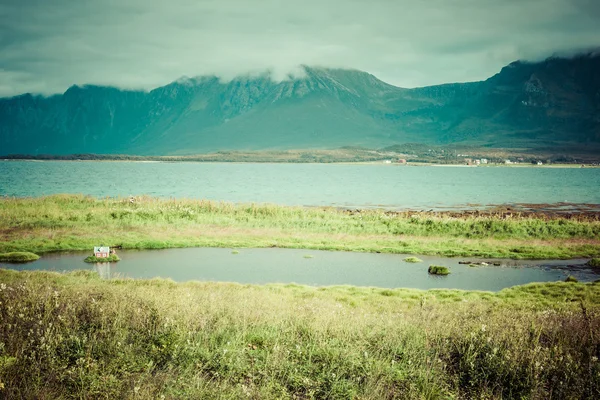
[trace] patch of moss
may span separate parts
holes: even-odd
[[[576,282],[574,283],[578,282],[578,279],[571,275],[569,275],[565,280],[565,282]]]
[[[428,273],[434,275],[446,275],[450,274],[450,269],[444,266],[432,265],[431,264],[428,270]]]
[[[116,254],[112,254],[107,257],[103,258],[104,257],[89,256],[84,259],[84,262],[91,263],[113,262],[121,261],[120,260],[120,259]]]
[[[416,257],[412,256],[410,257],[405,257],[403,261],[410,263],[418,263],[424,261]]]
[[[11,252],[7,253],[0,253],[0,262],[17,263],[24,263],[34,261],[39,259],[40,257],[36,254],[29,252]]]

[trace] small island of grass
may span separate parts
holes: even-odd
[[[24,263],[38,260],[40,257],[36,254],[29,252],[10,252],[8,253],[0,253],[0,262],[17,263]]]
[[[450,274],[450,271],[448,267],[435,265],[430,265],[429,270],[428,268],[428,273],[432,275],[446,275]]]
[[[416,257],[412,256],[410,257],[405,257],[403,261],[410,263],[418,263],[424,261]]]
[[[586,263],[586,265],[593,267],[600,268],[600,258],[592,258],[591,260]]]
[[[84,262],[91,263],[113,262],[121,261],[120,260],[120,259],[116,254],[112,254],[107,257],[103,257],[89,256],[84,259]]]

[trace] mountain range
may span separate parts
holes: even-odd
[[[0,100],[0,155],[17,154],[67,154],[80,153],[158,155],[181,155],[227,150],[320,149],[353,146],[377,148],[408,142],[431,144],[461,144],[505,148],[560,148],[574,146],[597,149],[600,142],[600,54],[586,54],[571,58],[550,58],[541,62],[513,62],[485,81],[447,84],[411,89],[392,86],[365,72],[355,70],[303,67],[303,76],[275,82],[268,74],[239,77],[225,83],[213,75],[182,79],[150,91],[122,90],[117,88],[91,85],[71,87],[62,94],[50,96],[26,94]]]

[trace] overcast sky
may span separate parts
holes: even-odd
[[[229,80],[234,75],[271,69],[275,77],[283,77],[300,64],[358,69],[368,71],[384,81],[398,86],[409,87],[484,79],[499,71],[501,67],[517,59],[538,60],[556,53],[568,53],[600,46],[600,0],[217,0],[0,0],[0,97],[28,92],[50,94],[64,91],[73,84],[90,83],[149,89],[165,84],[184,76],[215,74]]]

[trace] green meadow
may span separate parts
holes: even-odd
[[[100,199],[78,195],[57,195],[40,198],[0,198],[0,253],[24,251],[39,253],[52,251],[89,250],[94,246],[101,244],[126,248],[149,249],[181,247],[276,247],[409,254],[436,254],[440,255],[517,258],[557,258],[594,257],[600,255],[600,221],[588,216],[566,218],[545,216],[492,214],[459,216],[449,213],[421,213],[407,212],[395,213],[378,210],[349,211],[332,208],[310,208],[249,204],[236,204],[198,200],[138,197],[133,204],[127,199],[110,198]]]
[[[287,399],[595,399],[600,397],[600,285],[561,282],[521,286],[494,292],[362,288],[345,286],[320,288],[292,285],[247,285],[207,282],[174,283],[168,280],[100,279],[94,272],[78,271],[68,274],[0,270],[0,397],[31,399],[88,398],[154,399],[213,399],[220,398]]]

